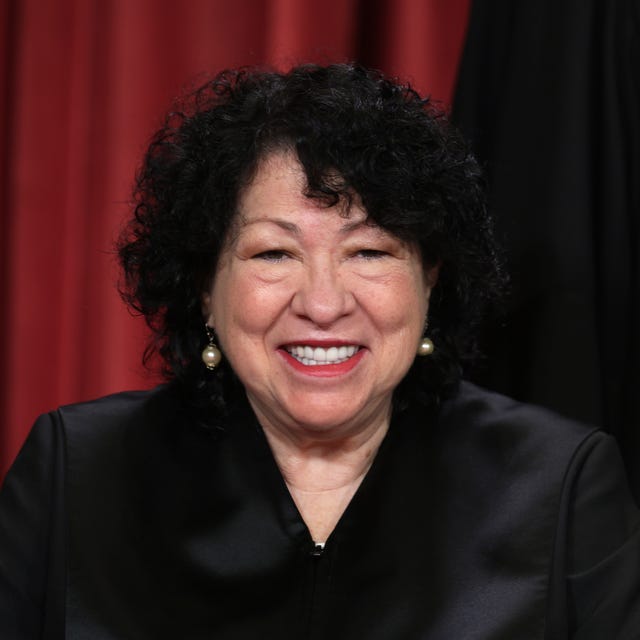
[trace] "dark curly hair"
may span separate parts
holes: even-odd
[[[284,73],[254,69],[226,70],[185,98],[152,139],[136,181],[134,196],[135,211],[117,246],[124,275],[121,291],[126,302],[146,318],[153,335],[145,357],[156,351],[162,356],[164,375],[180,380],[216,415],[222,415],[243,390],[226,361],[212,373],[204,368],[199,356],[206,343],[201,301],[216,268],[216,262],[236,212],[239,193],[250,181],[261,159],[271,152],[291,149],[302,163],[308,182],[306,195],[328,206],[358,196],[371,221],[402,239],[419,246],[425,266],[440,263],[439,281],[432,293],[429,312],[429,333],[437,348],[430,358],[417,358],[394,394],[394,409],[399,411],[414,401],[433,406],[459,381],[463,364],[475,355],[477,325],[504,284],[484,197],[484,187],[479,166],[459,134],[449,124],[443,112],[411,88],[355,64],[303,65]]]

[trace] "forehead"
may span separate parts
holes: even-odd
[[[236,226],[242,227],[262,220],[276,217],[294,220],[306,214],[338,214],[349,227],[362,226],[368,218],[366,212],[362,207],[356,194],[347,203],[347,198],[341,198],[335,206],[329,206],[319,198],[309,196],[307,192],[307,179],[303,168],[293,151],[281,151],[269,154],[260,161],[252,178],[239,193]]]
[[[243,190],[241,196],[249,193],[266,189],[294,189],[300,193],[304,191],[307,182],[304,170],[294,151],[288,149],[271,152],[259,159],[254,173],[250,180]]]

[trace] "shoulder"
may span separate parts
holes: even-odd
[[[144,391],[127,391],[106,396],[90,401],[66,405],[49,414],[53,422],[58,424],[63,433],[68,449],[76,442],[80,447],[87,443],[130,437],[135,432],[141,433],[150,430],[161,432],[164,425],[174,425],[177,421],[176,416],[184,414],[184,404],[177,385],[169,383]]]
[[[578,435],[584,434],[586,430],[593,431],[596,427],[587,425],[563,416],[549,409],[539,406],[522,402],[496,392],[485,389],[467,381],[462,381],[456,393],[443,404],[442,415],[454,419],[466,416],[473,416],[475,422],[481,424],[498,424],[511,425],[515,428],[528,426],[538,429],[550,428],[555,429],[560,426]]]
[[[53,473],[53,465],[66,466],[70,451],[78,450],[89,456],[95,449],[98,457],[108,442],[118,442],[127,433],[143,430],[150,424],[159,425],[168,420],[177,411],[180,404],[176,391],[170,384],[143,391],[130,391],[113,394],[89,401],[62,406],[38,417],[31,430],[12,467],[14,474],[24,470],[32,475],[38,470],[43,486],[48,484],[42,480]]]
[[[590,483],[583,480],[588,477],[602,484],[615,475],[618,486],[624,478],[624,471],[615,438],[597,427],[579,422],[542,407],[517,401],[497,393],[463,382],[456,394],[443,405],[436,427],[439,439],[451,460],[455,459],[462,475],[469,474],[470,481],[477,481],[477,474],[482,474],[484,482],[493,481],[506,492],[514,492],[518,495],[537,495],[540,500],[561,510],[561,496],[572,502],[579,499]]]
[[[160,385],[150,390],[120,392],[89,401],[61,406],[55,413],[65,425],[74,424],[78,422],[89,422],[99,426],[106,426],[110,424],[118,424],[130,417],[143,416],[165,410],[177,405],[177,397],[172,385]]]
[[[591,638],[636,638],[640,613],[640,515],[629,491],[616,439],[595,427],[582,424],[541,407],[526,404],[463,382],[456,394],[444,403],[434,428],[443,453],[442,474],[448,474],[449,501],[459,511],[476,517],[473,528],[476,538],[484,540],[485,552],[512,568],[525,562],[535,563],[540,574],[548,579],[547,617],[548,637],[565,637],[579,630]]]
[[[570,456],[584,444],[610,438],[595,426],[584,424],[542,407],[517,401],[506,396],[479,387],[468,382],[463,382],[455,395],[444,403],[439,416],[439,427],[453,437],[470,441],[479,446],[501,449],[522,449],[533,455],[539,454],[553,458]]]
[[[90,401],[63,406],[49,415],[62,433],[67,464],[78,476],[80,472],[94,475],[99,471],[105,471],[105,477],[114,476],[107,469],[121,468],[126,461],[135,456],[162,446],[166,448],[171,446],[170,438],[172,433],[178,432],[186,420],[182,397],[176,385],[166,384],[147,391],[128,391],[107,396]]]
[[[440,448],[443,467],[459,500],[473,508],[484,502],[501,506],[498,513],[491,512],[494,525],[502,516],[512,522],[526,523],[527,519],[514,518],[514,514],[535,514],[536,522],[547,531],[537,537],[551,541],[555,535],[555,527],[561,514],[566,514],[589,488],[589,483],[581,480],[587,477],[620,475],[621,467],[615,456],[617,446],[613,437],[596,428],[570,419],[544,408],[519,402],[464,382],[456,394],[445,402],[434,426],[436,448]],[[513,533],[508,525],[504,530]],[[615,464],[609,468],[612,458]]]

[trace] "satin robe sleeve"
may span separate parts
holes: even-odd
[[[629,490],[622,462],[615,439],[601,432],[594,432],[576,451],[566,474],[558,522],[558,531],[551,579],[547,639],[570,638],[576,640],[637,640],[640,636],[640,515]]]
[[[64,455],[63,436],[57,412],[38,419],[6,478],[0,494],[0,638],[10,640],[59,639],[64,637],[65,557],[64,524]]]

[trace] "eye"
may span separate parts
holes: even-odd
[[[362,258],[366,260],[374,260],[382,258],[388,255],[386,251],[374,249],[361,249],[356,252],[357,256]]]
[[[281,262],[286,259],[288,255],[285,251],[281,250],[268,250],[259,253],[253,256],[253,259],[257,259],[262,260],[269,262]]]

